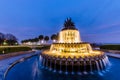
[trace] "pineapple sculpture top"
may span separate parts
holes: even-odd
[[[64,28],[61,30],[72,29],[73,30],[77,30],[74,24],[75,23],[73,23],[71,18],[67,18],[64,23]]]
[[[78,30],[75,26],[71,19],[72,18],[67,18],[64,23],[64,26],[62,30],[60,31],[59,36],[58,42],[61,43],[80,43],[81,42],[80,37],[79,31]]]
[[[84,74],[85,72],[85,75],[88,71],[88,73],[95,72],[96,74],[96,71],[100,72],[101,69],[101,71],[104,70],[108,65],[109,67],[109,61],[107,57],[104,53],[104,52],[99,51],[95,50],[92,50],[92,48],[89,43],[87,43],[81,42],[80,37],[80,35],[78,29],[77,30],[74,24],[71,20],[70,18],[65,21],[63,29],[61,30],[59,34],[59,38],[57,43],[53,43],[50,48],[50,50],[46,50],[42,52],[40,59],[42,59],[42,62],[41,62],[44,66],[49,68],[49,70],[56,70],[56,71],[60,70],[60,73],[63,69],[63,72],[66,71],[65,73],[71,72],[75,72],[75,73],[79,72]],[[71,65],[72,69],[68,67],[70,67]]]

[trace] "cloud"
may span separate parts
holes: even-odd
[[[113,23],[107,24],[96,27],[95,31],[96,30],[98,30],[109,29],[115,27],[119,27],[120,26],[120,22],[115,22]]]

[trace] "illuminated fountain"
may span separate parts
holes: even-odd
[[[90,72],[91,73],[95,72],[99,72],[105,70],[108,65],[109,67],[109,61],[107,56],[102,51],[92,50],[92,49],[89,43],[83,42],[81,41],[79,32],[76,28],[74,24],[71,20],[72,19],[67,19],[64,24],[64,26],[62,30],[60,31],[58,41],[57,43],[53,43],[51,46],[50,50],[44,50],[40,56],[41,65],[50,70],[53,70],[54,72],[59,71],[60,73],[63,72],[67,73],[70,72],[73,74],[77,72],[79,74],[83,73],[86,74]]]

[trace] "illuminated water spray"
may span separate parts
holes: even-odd
[[[41,60],[41,65],[45,67],[50,70],[53,70],[54,72],[59,71],[61,74],[61,72],[65,72],[67,75],[69,71],[71,73],[73,74],[76,73],[80,74],[82,73],[86,74],[90,72],[91,73],[95,72],[93,71],[98,71],[98,72],[103,70],[106,69],[107,66],[109,66],[109,61],[107,56],[102,51],[92,50],[92,49],[89,43],[83,42],[81,41],[80,36],[79,30],[76,28],[74,24],[71,20],[72,19],[67,19],[64,24],[64,26],[62,30],[59,33],[58,41],[57,42],[52,44],[50,48],[50,50],[44,50],[40,56]]]

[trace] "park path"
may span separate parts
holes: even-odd
[[[116,58],[120,58],[120,54],[116,53],[104,53],[108,56],[115,57]]]

